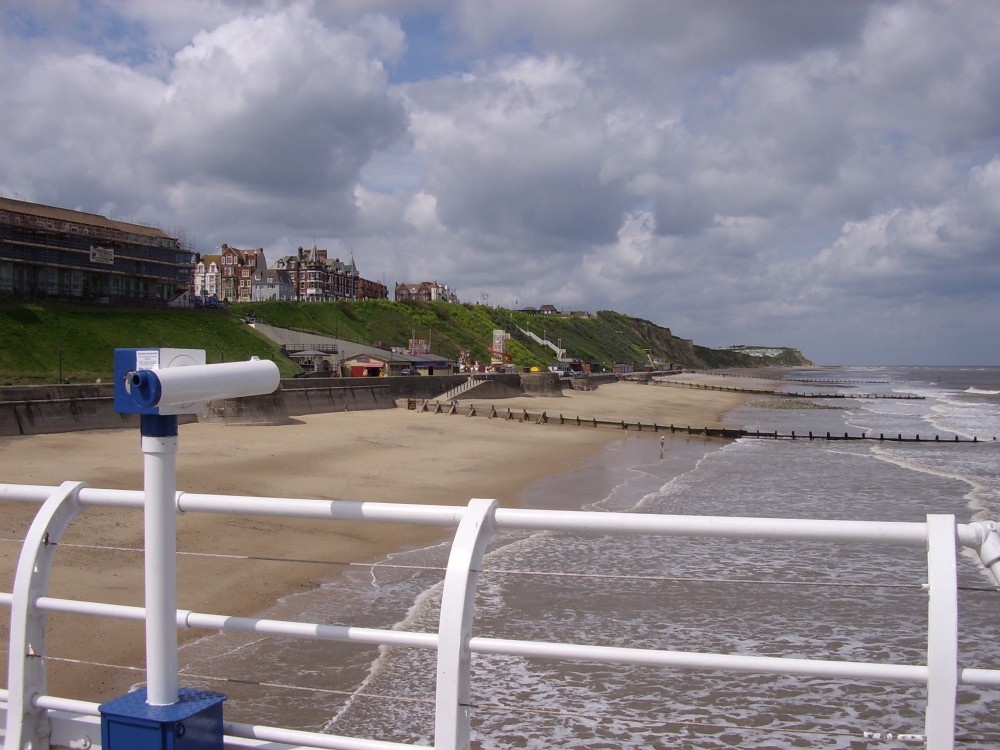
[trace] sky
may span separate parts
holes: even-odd
[[[614,310],[654,322],[703,346],[792,346],[818,364],[1000,365],[1000,7],[992,0],[264,0],[0,0],[0,195],[158,226],[209,254],[222,245],[264,249],[269,262],[314,244],[345,260],[353,256],[362,276],[386,283],[436,281],[455,290],[462,301],[518,308],[551,304],[562,310]]]

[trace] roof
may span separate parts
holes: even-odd
[[[42,217],[60,221],[71,222],[121,231],[128,233],[161,238],[178,239],[155,227],[115,220],[96,214],[55,207],[7,198],[0,197],[0,210]]]
[[[269,284],[280,283],[291,284],[291,276],[286,270],[270,269],[258,271],[255,275],[255,283],[265,283]]]

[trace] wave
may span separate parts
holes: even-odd
[[[1000,390],[991,390],[981,389],[974,387],[968,387],[964,392],[969,394],[984,395],[1000,395]]]

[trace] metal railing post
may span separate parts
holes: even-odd
[[[78,499],[79,489],[85,485],[81,482],[64,482],[45,501],[28,529],[16,569],[11,605],[8,680],[8,700],[4,750],[48,750],[50,729],[46,711],[35,706],[35,698],[46,694],[45,635],[45,613],[35,607],[35,599],[46,595],[53,560],[59,540],[70,522],[81,510]]]
[[[144,531],[145,537],[144,568],[145,574],[147,701],[150,706],[167,706],[177,703],[179,695],[176,612],[177,608],[176,515],[176,461],[178,442],[176,416],[142,415],[141,449],[144,457]]]
[[[954,747],[956,696],[958,681],[958,649],[957,642],[958,620],[957,581],[957,539],[954,515],[927,515],[927,548],[929,595],[928,600],[927,691],[925,718],[926,749],[931,750],[949,750]]]
[[[472,630],[476,585],[486,547],[492,535],[494,513],[499,504],[496,500],[472,499],[456,531],[445,575],[440,612],[436,686],[435,750],[466,750],[470,741],[470,677],[471,653],[468,645]]]
[[[995,521],[979,521],[960,526],[960,543],[976,552],[980,561],[986,569],[990,571],[995,585],[1000,585],[1000,525]],[[963,529],[966,533],[962,534]]]

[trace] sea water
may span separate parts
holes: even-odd
[[[478,587],[475,634],[480,636],[736,654],[908,664],[926,664],[926,563],[924,550],[824,543],[668,539],[543,533],[500,535],[486,559]],[[1000,516],[1000,368],[837,368],[787,373],[784,390],[818,396],[755,402],[728,415],[726,422],[764,433],[922,437],[922,442],[743,439],[730,443],[690,438],[670,439],[661,458],[656,440],[635,434],[617,442],[582,470],[538,483],[521,499],[527,507],[580,508],[623,512],[922,522],[929,513],[953,514],[960,523]],[[919,735],[923,732],[925,689],[916,685],[569,663],[517,657],[473,657],[473,746],[479,748],[919,747],[919,740],[871,740],[871,735]],[[312,643],[230,634],[185,648],[182,658],[188,675],[227,674],[232,680],[226,718],[405,742],[433,742],[435,654],[430,651]],[[375,565],[351,567],[318,591],[287,598],[268,617],[435,632],[447,544],[398,554]],[[960,557],[960,665],[1000,669],[1000,596],[974,559]],[[957,737],[962,748],[1000,748],[1000,691],[960,687]],[[828,398],[824,396],[920,396],[915,398]]]

